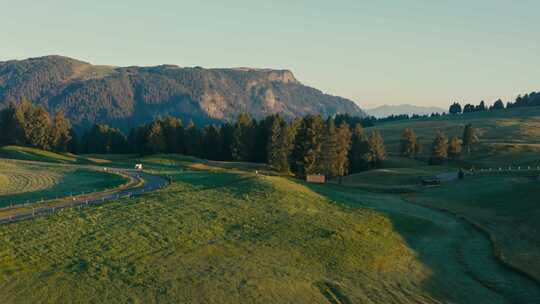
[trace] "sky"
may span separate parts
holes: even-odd
[[[248,67],[290,69],[300,81],[330,94],[351,98],[365,109],[384,104],[410,104],[447,107],[453,101],[477,103],[483,99],[490,105],[495,99],[512,100],[519,94],[540,90],[540,17],[540,0],[460,0],[448,1],[438,0],[362,1],[276,0],[180,1],[96,0],[92,1],[66,0],[15,1],[0,0],[0,61],[56,54],[75,58],[95,64],[119,66],[173,64],[181,66],[224,67]]]

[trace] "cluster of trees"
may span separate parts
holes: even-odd
[[[464,148],[469,155],[472,148],[479,141],[476,130],[471,124],[467,124],[464,129],[464,131],[461,139],[455,136],[449,140],[447,136],[442,131],[438,131],[433,141],[431,148],[431,153],[429,161],[430,164],[443,164],[449,160],[458,160],[460,157]],[[400,154],[405,157],[413,158],[422,152],[422,145],[415,133],[411,128],[406,128],[403,133],[400,142]]]
[[[307,115],[289,122],[277,114],[268,116],[264,119],[259,121],[253,119],[247,114],[240,114],[234,124],[208,125],[200,129],[190,121],[185,128],[179,119],[170,117],[155,120],[132,130],[126,140],[132,152],[143,154],[164,153],[178,153],[195,156],[211,160],[256,162],[267,163],[275,169],[282,172],[292,172],[299,176],[310,174],[324,174],[331,177],[338,176],[380,166],[386,155],[383,139],[377,131],[367,137],[359,119],[344,115],[325,120],[319,115]],[[351,123],[356,123],[351,131]]]
[[[73,132],[69,120],[65,118],[64,113],[60,110],[53,118],[42,106],[34,106],[28,100],[23,100],[17,104],[10,104],[5,108],[0,111],[0,145],[7,145],[11,144],[32,146],[47,150],[68,151],[72,149],[72,142]]]
[[[359,118],[346,115],[339,115],[325,120],[321,115],[307,115],[289,122],[276,113],[258,121],[245,114],[239,115],[235,123],[225,123],[221,125],[207,125],[203,128],[198,128],[191,120],[185,127],[180,119],[172,117],[159,118],[149,123],[132,129],[127,137],[120,130],[104,125],[94,125],[78,137],[61,110],[52,117],[45,109],[24,100],[17,104],[12,104],[0,111],[0,145],[16,144],[63,152],[104,154],[113,153],[138,153],[142,155],[161,153],[176,153],[195,156],[211,160],[256,162],[267,163],[277,170],[283,172],[292,172],[299,176],[310,174],[323,174],[330,177],[340,176],[374,167],[380,167],[386,156],[386,152],[383,139],[379,132],[375,131],[369,136],[364,131],[363,124],[369,123]]]

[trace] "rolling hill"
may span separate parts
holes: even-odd
[[[62,108],[76,127],[86,127],[95,123],[105,123],[125,130],[149,121],[158,116],[172,115],[185,120],[193,119],[195,123],[230,121],[243,111],[249,113],[255,118],[261,118],[269,114],[278,113],[290,118],[310,113],[319,113],[325,116],[341,113],[363,116],[364,112],[353,102],[344,98],[328,95],[316,89],[304,85],[298,81],[289,70],[253,69],[249,68],[227,69],[182,68],[171,65],[165,65],[150,67],[125,67],[99,66],[61,56],[47,56],[37,58],[0,62],[0,107],[10,102],[26,98],[36,104],[42,105],[52,113]]]
[[[434,113],[442,113],[446,111],[445,109],[437,107],[427,107],[419,106],[408,104],[401,104],[399,105],[384,105],[374,108],[370,109],[366,109],[367,114],[379,118],[383,118],[391,115],[395,115],[406,114],[411,115],[415,114],[422,115],[428,115]]]

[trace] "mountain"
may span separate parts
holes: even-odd
[[[386,117],[392,115],[406,114],[411,115],[416,114],[420,115],[436,113],[442,113],[446,111],[445,109],[437,107],[427,107],[419,106],[408,104],[402,104],[400,105],[384,105],[374,108],[366,110],[367,114],[371,116],[376,116],[374,117],[381,118]]]
[[[47,56],[31,59],[0,62],[0,108],[11,101],[18,101],[24,98],[43,106],[52,113],[62,108],[76,127],[86,127],[95,123],[105,123],[125,130],[149,121],[158,116],[173,115],[186,121],[190,119],[199,124],[229,121],[234,120],[239,113],[246,112],[258,119],[273,113],[279,113],[288,118],[311,113],[319,113],[325,116],[343,113],[359,116],[366,115],[352,100],[325,94],[318,90],[301,84],[289,70],[256,69],[248,68],[226,69],[182,68],[172,65],[164,65],[152,67],[126,67],[100,66],[61,56]]]

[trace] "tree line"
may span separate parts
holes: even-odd
[[[0,111],[0,145],[24,145],[49,150],[85,154],[136,153],[143,155],[166,153],[175,153],[194,156],[211,160],[267,163],[276,170],[283,172],[290,172],[302,177],[309,174],[323,174],[329,177],[339,176],[381,166],[386,156],[386,152],[383,139],[379,132],[373,131],[369,136],[365,133],[363,125],[371,123],[359,117],[340,115],[326,119],[319,115],[308,115],[289,121],[277,114],[271,115],[261,120],[252,119],[248,114],[240,114],[234,123],[226,123],[219,125],[209,125],[199,128],[190,120],[186,126],[179,118],[172,117],[158,118],[151,122],[132,129],[126,137],[119,129],[100,124],[96,124],[78,136],[61,110],[53,116],[40,106],[34,106],[28,101],[24,100],[16,104],[11,104]]]

